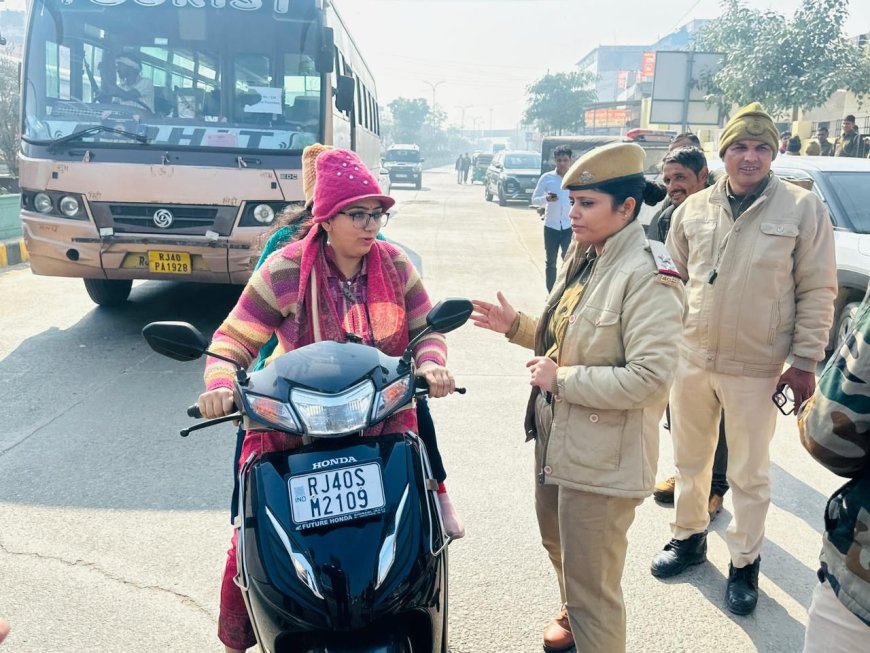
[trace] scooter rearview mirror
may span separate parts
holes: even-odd
[[[427,324],[431,330],[441,333],[446,333],[463,326],[473,312],[473,305],[468,299],[450,298],[438,302],[430,311],[427,316]]]
[[[155,352],[173,359],[185,362],[199,359],[207,349],[209,343],[201,333],[189,323],[167,321],[163,322],[154,322],[147,325],[142,329],[142,333],[148,344]]]

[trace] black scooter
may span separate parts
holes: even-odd
[[[362,432],[426,393],[425,382],[414,376],[411,349],[422,336],[433,331],[445,333],[464,325],[473,310],[470,301],[452,298],[438,303],[427,316],[427,329],[397,358],[358,342],[318,342],[282,355],[265,368],[250,374],[238,365],[234,390],[237,413],[203,422],[182,431],[180,435],[241,417],[244,428],[277,430],[304,436],[304,447],[247,459],[240,470],[237,584],[241,587],[260,650],[269,653],[447,653],[447,547],[450,541],[444,529],[426,449],[413,432],[361,438]],[[191,361],[207,353],[208,341],[192,325],[178,322],[154,322],[145,327],[142,333],[153,350],[176,360]],[[187,409],[190,417],[201,417],[196,405]]]

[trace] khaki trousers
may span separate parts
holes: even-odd
[[[771,398],[780,377],[753,377],[725,375],[701,369],[680,357],[671,396],[671,431],[676,469],[675,520],[671,525],[674,538],[680,540],[705,531],[709,522],[707,508],[714,456],[718,437],[720,414],[724,413],[728,451],[727,479],[731,487],[734,514],[725,536],[734,567],[748,566],[759,556],[764,536],[765,521],[770,501],[769,445],[775,432],[777,409]]]
[[[543,545],[548,553],[559,583],[561,599],[567,608],[577,653],[625,653],[626,619],[621,583],[627,548],[627,532],[635,516],[635,508],[643,501],[579,491],[555,485],[536,484],[535,506]],[[549,432],[549,419],[543,429],[540,419],[536,447],[536,475],[540,468],[543,451]]]

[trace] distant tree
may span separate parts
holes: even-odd
[[[388,106],[392,115],[392,136],[395,142],[402,143],[415,143],[420,141],[424,124],[430,112],[430,108],[426,100],[421,98],[410,99],[399,97],[390,102]]]
[[[20,137],[20,114],[19,107],[20,97],[18,71],[18,63],[7,54],[0,52],[0,159],[9,169],[10,173],[16,177],[18,176],[18,156]]]
[[[794,120],[799,109],[809,110],[824,105],[838,89],[849,89],[860,98],[870,93],[870,57],[845,38],[843,27],[847,15],[848,0],[805,0],[791,19],[773,11],[761,11],[749,8],[740,0],[722,0],[723,14],[700,31],[694,42],[695,49],[725,53],[725,66],[711,79],[701,81],[708,92],[718,97],[724,109],[758,100],[774,115],[780,116],[790,112]]]
[[[588,106],[596,101],[597,95],[592,86],[596,78],[593,74],[584,72],[547,74],[529,85],[526,90],[528,95],[527,104],[524,116],[524,122],[537,125],[541,132],[558,134],[575,131],[585,125],[585,112]]]

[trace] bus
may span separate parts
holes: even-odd
[[[82,278],[89,296],[100,306],[124,303],[135,279],[244,284],[250,276],[268,232],[282,208],[302,203],[301,156],[304,146],[317,142],[355,150],[377,175],[380,159],[380,113],[374,79],[332,0],[34,0],[29,4],[22,76],[21,215],[32,270],[34,274]]]

